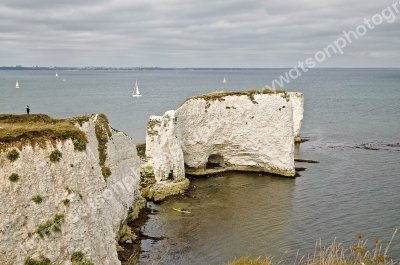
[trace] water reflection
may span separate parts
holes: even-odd
[[[149,207],[159,210],[160,214],[151,216],[143,229],[144,234],[155,236],[167,236],[163,243],[155,242],[156,246],[150,242],[142,242],[142,248],[143,252],[140,258],[140,264],[148,264],[160,259],[160,264],[203,264],[207,263],[218,264],[244,255],[263,256],[269,253],[276,253],[284,244],[284,236],[292,209],[291,204],[295,180],[291,179],[250,173],[236,173],[228,173],[204,179],[193,179],[192,184],[196,187],[190,195],[196,197],[168,201],[158,205],[153,204]],[[192,214],[183,214],[173,210],[173,208],[184,208],[189,210]]]

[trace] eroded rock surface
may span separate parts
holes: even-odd
[[[104,120],[100,122],[100,115],[94,115],[79,128],[85,132],[88,142],[86,150],[82,151],[75,150],[72,139],[61,141],[47,141],[44,147],[25,145],[20,149],[16,149],[19,153],[19,158],[13,162],[5,157],[12,147],[0,152],[0,264],[23,264],[29,258],[39,259],[40,254],[46,257],[54,264],[71,264],[71,255],[76,252],[83,252],[86,259],[96,264],[119,264],[116,248],[116,237],[121,226],[127,218],[130,210],[141,197],[138,191],[140,164],[133,141],[126,135],[111,128]],[[56,148],[63,154],[59,162],[51,162],[49,156]],[[104,150],[99,147],[99,133],[107,133],[100,136],[106,141]],[[16,182],[10,181],[9,176],[14,173],[20,177]],[[50,228],[39,230],[40,226],[45,224]],[[106,175],[101,171],[108,167]],[[100,156],[104,161],[100,163]]]
[[[286,176],[295,176],[294,159],[294,139],[298,137],[303,117],[303,94],[298,92],[259,93],[247,92],[232,93],[222,92],[216,92],[210,94],[189,98],[177,111],[167,111],[162,117],[152,116],[149,121],[146,140],[146,156],[150,158],[149,162],[154,168],[154,173],[158,182],[168,181],[180,181],[184,179],[185,173],[196,174],[205,174],[228,170],[239,170],[269,172]]]

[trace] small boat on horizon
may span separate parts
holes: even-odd
[[[16,82],[16,84],[15,88],[19,88],[19,84],[17,80]]]
[[[227,83],[226,79],[225,78],[224,76],[223,83]]]
[[[133,92],[132,97],[140,97],[143,95],[141,94],[140,94],[137,82],[137,81],[136,79],[134,94]]]
[[[55,76],[57,77],[58,75],[56,72]]]

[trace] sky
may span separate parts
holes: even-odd
[[[382,23],[374,25],[373,29],[367,28],[367,32],[356,40],[347,44],[343,50],[344,54],[336,53],[316,66],[321,67],[400,67],[400,15],[391,7],[395,16],[391,19],[387,10],[384,18],[381,11],[393,4],[395,0],[301,0],[133,0],[68,0],[64,1],[46,0],[0,0],[0,66],[51,66],[164,67],[250,67],[271,68],[292,67],[321,51],[343,35],[343,31],[355,30],[359,25],[364,25],[364,19],[370,19],[378,13],[383,19]]]

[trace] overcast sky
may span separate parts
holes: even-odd
[[[292,67],[311,56],[344,35],[343,31],[355,30],[358,25],[364,24],[364,18],[371,18],[396,1],[392,0],[301,0],[136,0],[132,1],[124,0],[55,0],[0,0],[0,66],[20,65],[27,66],[101,66],[126,67],[130,66],[189,67]],[[396,14],[397,18],[393,23],[384,22],[373,29],[368,29],[367,34],[344,48],[344,55],[336,55],[317,65],[321,67],[400,67],[400,14]]]

